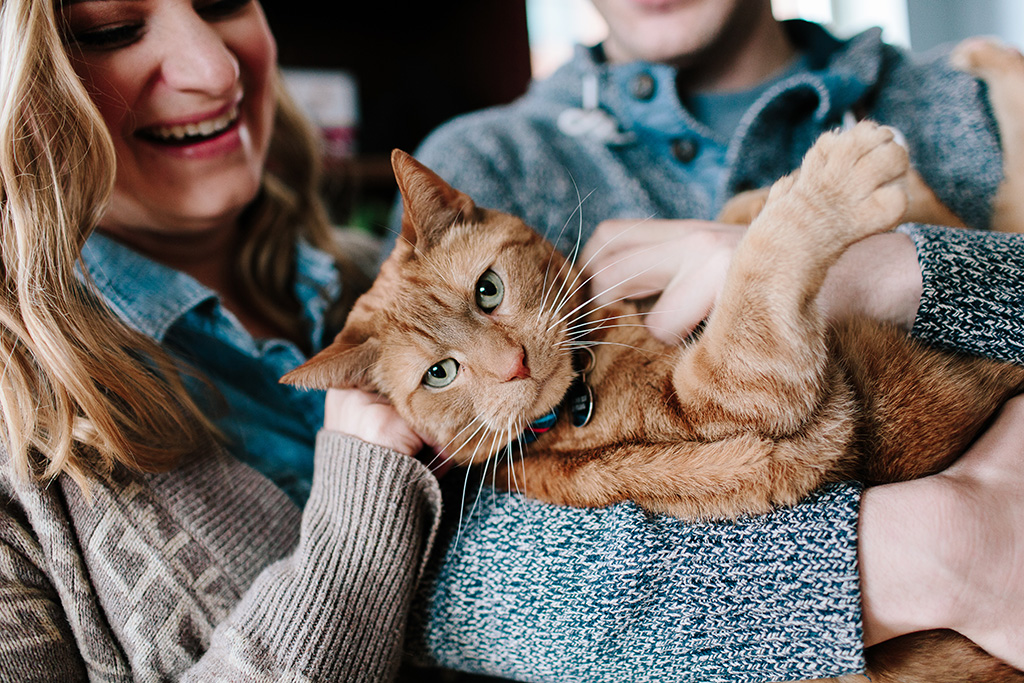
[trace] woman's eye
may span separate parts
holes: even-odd
[[[501,304],[504,292],[504,288],[501,278],[492,270],[487,270],[480,278],[476,284],[475,293],[476,303],[484,313],[489,314]]]
[[[448,358],[430,367],[424,375],[422,381],[423,385],[433,388],[442,388],[447,386],[453,382],[457,374],[459,367],[458,362],[452,358]]]
[[[133,23],[80,31],[66,30],[67,41],[85,49],[108,50],[126,46],[132,44],[141,37],[144,25]]]
[[[228,17],[245,7],[251,4],[254,0],[213,0],[209,2],[200,2],[196,4],[196,10],[200,15],[209,20],[215,20]]]

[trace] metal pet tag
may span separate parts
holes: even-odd
[[[573,383],[569,390],[567,403],[570,411],[572,424],[576,427],[582,427],[589,423],[593,414],[594,404],[593,393],[590,387],[583,379],[577,378]]]

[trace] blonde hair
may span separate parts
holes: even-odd
[[[66,56],[52,0],[0,0],[0,209],[0,247],[2,254],[0,321],[0,404],[5,428],[3,435],[15,473],[48,479],[64,472],[84,486],[90,476],[121,465],[142,471],[164,471],[208,444],[215,429],[187,392],[179,374],[182,369],[155,341],[127,327],[74,272],[81,249],[103,212],[115,181],[115,154],[109,131]],[[264,190],[253,205],[239,265],[249,296],[280,324],[289,329],[299,321],[295,305],[289,298],[294,241],[302,234],[318,247],[332,247],[327,220],[318,198],[314,143],[308,128],[282,92],[278,120],[282,139],[274,141]],[[297,173],[298,183],[284,182],[285,174]]]
[[[245,235],[236,266],[236,274],[251,305],[260,311],[293,339],[300,339],[305,324],[293,292],[295,244],[300,237],[331,255],[343,277],[342,295],[328,313],[327,329],[338,328],[355,298],[369,287],[369,277],[339,248],[322,199],[320,140],[313,127],[284,89],[280,76],[277,80],[277,104],[273,134],[261,193],[243,216]]]

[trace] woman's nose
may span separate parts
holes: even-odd
[[[196,16],[194,21],[186,20],[176,22],[174,30],[167,30],[165,55],[161,67],[161,78],[168,85],[176,89],[186,91],[199,91],[217,95],[229,93],[235,88],[240,76],[239,60],[215,28]]]

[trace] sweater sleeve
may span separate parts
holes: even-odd
[[[440,514],[440,495],[435,478],[416,460],[333,432],[319,432],[313,489],[304,511],[299,541],[293,554],[263,570],[226,621],[215,630],[209,650],[187,676],[187,680],[275,681],[280,680],[329,680],[392,681],[400,664],[407,614]]]
[[[37,681],[87,681],[85,663],[79,651],[57,590],[43,568],[46,562],[40,547],[33,535],[29,524],[0,478],[0,493],[4,498],[5,507],[0,514],[0,631],[3,635],[0,650],[0,680]]]
[[[905,225],[900,229],[910,236],[916,247],[923,280],[922,298],[912,333],[925,342],[961,352],[1024,364],[1024,287],[1024,234],[1009,234],[919,225]]]
[[[475,503],[452,521],[414,609],[409,642],[420,663],[523,681],[571,683],[691,681],[769,681],[820,678],[864,670],[856,546],[860,488],[849,484],[830,487],[793,508],[727,523],[687,523],[670,517],[652,516],[630,503],[599,509],[561,508],[484,488]]]

